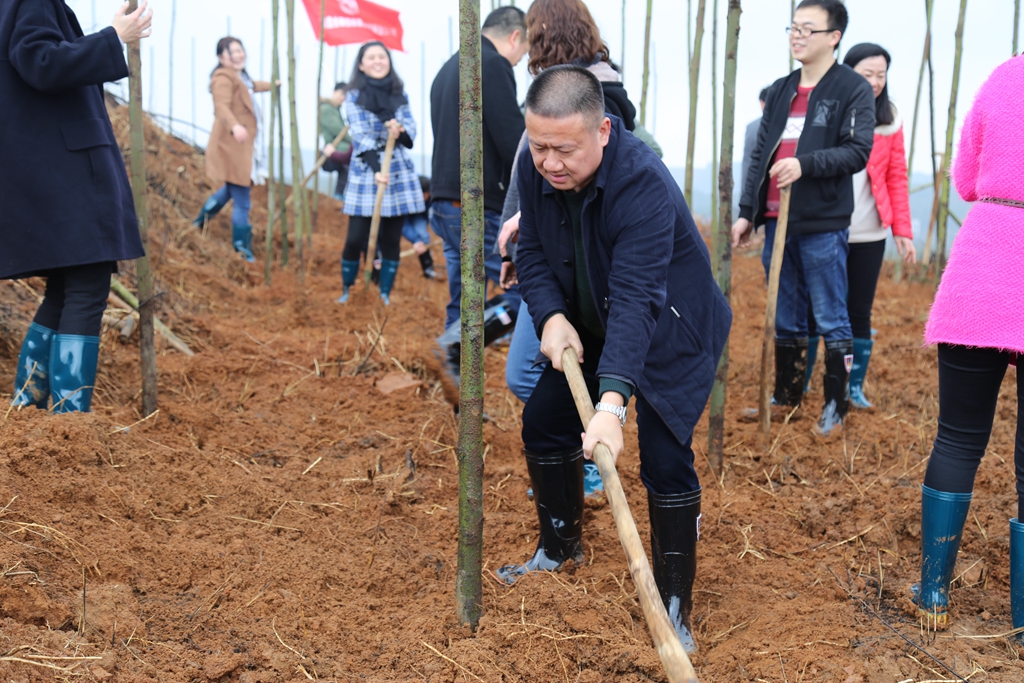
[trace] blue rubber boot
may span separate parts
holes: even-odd
[[[1015,630],[1024,626],[1024,523],[1020,522],[1018,518],[1012,518],[1010,522],[1010,590],[1012,623]],[[1024,633],[1020,633],[1016,635],[1017,642],[1024,645]]]
[[[594,462],[587,460],[584,464],[584,493],[585,497],[590,497],[604,491],[603,481],[601,478],[598,466]]]
[[[859,409],[866,409],[874,407],[865,397],[863,391],[863,385],[866,375],[874,343],[873,339],[859,339],[855,338],[853,342],[853,362],[850,374],[850,398],[852,406]]]
[[[955,563],[973,493],[953,493],[937,491],[922,485],[922,507],[921,528],[922,550],[921,583],[912,586],[913,598],[929,630],[944,630],[948,624],[949,588],[953,576]]]
[[[380,279],[379,283],[381,299],[385,305],[390,305],[390,293],[392,289],[399,265],[399,261],[382,260],[381,264]]]
[[[348,302],[351,287],[355,282],[359,269],[359,262],[342,259],[341,264],[343,287],[343,294],[337,299],[336,303],[344,304]]]
[[[100,337],[55,334],[53,338],[50,360],[50,382],[54,413],[90,412],[97,367]]]
[[[17,407],[32,406],[46,410],[51,392],[50,388],[49,371],[52,340],[56,332],[33,322],[29,327],[22,344],[19,356],[13,398],[10,405]]]
[[[203,206],[198,216],[193,222],[194,225],[201,228],[209,218],[215,215],[227,205],[217,200],[215,196],[211,196]]]
[[[251,248],[252,240],[252,228],[248,225],[233,225],[232,230],[232,242],[235,251],[242,255],[245,260],[250,263],[256,262]]]
[[[809,337],[807,352],[807,363],[806,367],[804,393],[809,393],[809,385],[812,378],[818,352],[820,341],[820,336]]]

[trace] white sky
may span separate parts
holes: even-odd
[[[175,1],[177,14],[173,48],[174,118],[189,122],[175,127],[190,136],[193,107],[198,128],[210,129],[213,115],[207,79],[215,63],[215,42],[228,31],[242,39],[248,51],[250,74],[269,79],[271,44],[271,0],[149,0],[156,13],[153,36],[143,42],[144,104],[159,114],[168,114],[171,10]],[[684,166],[688,112],[685,0],[654,0],[652,74],[647,122],[664,148],[668,166]],[[431,146],[427,97],[432,79],[458,40],[458,0],[377,0],[401,12],[406,53],[395,53],[395,67],[403,79],[422,133],[412,156],[420,163],[420,140]],[[908,134],[924,38],[924,0],[846,0],[852,18],[842,49],[863,41],[877,42],[889,50],[894,60],[889,73],[889,96],[902,106]],[[757,94],[761,87],[784,75],[788,68],[787,38],[783,31],[789,20],[789,0],[744,0],[738,53],[736,155],[740,155],[744,125],[758,115]],[[992,68],[1011,56],[1013,0],[974,0],[968,5],[957,117],[961,121],[974,94]],[[955,31],[959,1],[936,0],[932,27],[938,149],[943,147],[952,74]],[[300,0],[296,0],[296,27],[300,138],[304,147],[312,148],[314,136],[318,45]],[[624,82],[639,111],[643,60],[644,0],[626,0]],[[696,166],[709,165],[712,156],[710,70],[712,0],[708,0],[699,100]],[[622,0],[587,0],[616,62],[622,61]],[[87,32],[107,25],[122,0],[68,0]],[[323,94],[330,90],[336,77],[346,81],[357,46],[326,49]],[[927,118],[921,116],[915,171],[929,171]],[[719,74],[722,79],[727,0],[719,0]],[[525,58],[517,69],[520,100],[524,99],[528,80]],[[281,49],[283,68],[285,40],[282,0]],[[195,89],[192,85],[192,43],[195,39]],[[482,0],[482,17],[491,9],[492,0]],[[205,135],[198,133],[198,142],[205,145]],[[927,88],[922,103],[927,113]]]

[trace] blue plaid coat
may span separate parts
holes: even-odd
[[[351,216],[372,216],[376,197],[376,187],[373,170],[358,156],[362,153],[371,150],[380,150],[382,160],[387,137],[387,131],[382,121],[374,114],[356,104],[359,94],[359,90],[349,90],[346,94],[343,112],[345,120],[349,122],[353,150],[344,202],[344,213]],[[425,209],[422,189],[411,158],[406,148],[400,144],[395,145],[390,171],[391,177],[384,196],[381,214],[384,218],[424,213]],[[396,117],[410,137],[415,141],[417,127],[410,108],[406,103],[396,111]]]

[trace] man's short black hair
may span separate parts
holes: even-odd
[[[482,27],[482,32],[492,33],[495,37],[504,37],[510,35],[518,29],[521,35],[525,38],[527,32],[525,14],[522,9],[514,6],[503,6],[491,12],[486,18]]]
[[[587,69],[581,67],[568,65],[559,65],[544,70],[538,75],[529,88],[526,99],[526,107],[528,111],[545,118],[563,119],[579,114],[589,121],[600,122],[605,115],[605,106],[603,89],[597,77]]]
[[[846,31],[849,19],[847,9],[841,0],[802,0],[795,9],[800,9],[810,7],[819,7],[825,10],[829,16],[829,30],[834,31],[838,31],[845,36]]]
[[[760,90],[759,96],[759,100],[761,103],[765,103],[767,99],[769,88],[765,87]]]
[[[334,91],[347,91],[348,85],[345,81],[341,81],[336,83],[334,87]]]

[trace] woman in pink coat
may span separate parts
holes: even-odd
[[[998,67],[980,89],[964,123],[952,175],[961,198],[975,202],[955,240],[925,331],[926,344],[938,346],[939,404],[938,428],[922,489],[922,580],[916,591],[917,606],[932,625],[943,626],[947,620],[949,586],[972,495],[975,475],[990,438],[1000,386],[1009,364],[1017,364],[1018,411],[1015,458],[1018,517],[1010,520],[1010,585],[1012,624],[1016,628],[1024,626],[1024,525],[1019,521],[1024,515],[1024,383],[1019,371],[1024,345],[1024,143],[1024,107],[1020,106],[1024,83],[1024,57],[1015,57]]]
[[[904,261],[914,263],[916,259],[912,228],[902,119],[896,107],[888,100],[887,73],[891,60],[889,53],[881,46],[863,42],[849,49],[843,62],[866,78],[872,87],[876,105],[876,124],[873,148],[866,168],[853,176],[855,203],[849,234],[847,307],[854,340],[849,389],[852,407],[864,409],[872,407],[864,395],[863,386],[874,343],[871,332],[871,313],[890,228],[898,250]],[[819,345],[813,315],[809,315],[809,338],[806,384],[810,382]]]

